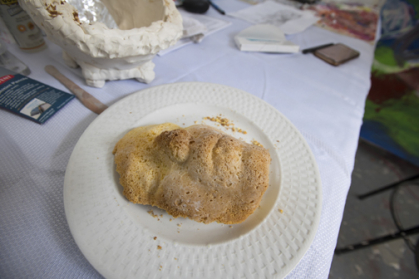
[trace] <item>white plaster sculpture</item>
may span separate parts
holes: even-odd
[[[101,87],[105,84],[105,80],[113,80],[134,78],[141,82],[149,83],[155,78],[153,58],[158,52],[175,44],[182,35],[182,18],[176,8],[173,0],[101,0],[106,7],[119,28],[110,28],[101,22],[86,22],[80,20],[78,11],[71,5],[63,0],[19,0],[20,5],[27,11],[38,26],[44,30],[50,40],[63,48],[63,57],[67,65],[71,67],[80,66],[87,84],[96,87]]]

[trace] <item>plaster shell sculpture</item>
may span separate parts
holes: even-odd
[[[119,28],[110,28],[100,21],[88,22],[80,20],[78,10],[72,5],[63,0],[19,0],[20,5],[27,11],[38,26],[44,30],[50,40],[63,48],[63,58],[67,65],[74,68],[78,66],[82,67],[82,73],[88,85],[96,87],[101,87],[105,84],[105,80],[113,80],[134,78],[141,82],[148,83],[155,78],[153,58],[160,50],[167,48],[176,43],[182,35],[182,18],[172,0],[128,0],[124,1],[112,0],[103,0],[101,1]]]

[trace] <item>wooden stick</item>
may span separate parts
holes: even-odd
[[[109,107],[102,103],[93,96],[81,88],[76,84],[60,73],[55,67],[51,65],[47,65],[44,70],[59,81],[75,95],[83,105],[89,109],[97,114],[99,114]]]

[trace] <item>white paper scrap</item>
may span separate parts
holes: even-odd
[[[267,1],[229,14],[231,16],[242,19],[254,24],[270,24],[280,28],[285,34],[295,34],[303,31],[315,23],[320,19],[311,11],[302,11],[290,6],[284,5],[271,1]]]
[[[242,31],[237,35],[235,37],[235,41],[238,47],[242,51],[270,52],[283,53],[295,53],[299,51],[299,46],[287,41],[285,37],[283,32],[276,26],[263,24],[264,25],[255,25],[248,28]]]
[[[156,55],[162,56],[175,50],[190,44],[194,43],[198,43],[202,41],[205,37],[209,35],[225,28],[231,24],[231,22],[203,15],[198,14],[194,14],[179,10],[183,18],[184,36],[173,46],[161,51]]]
[[[183,16],[183,34],[182,39],[198,35],[202,35],[208,30],[206,26],[204,24],[197,20],[191,17]]]

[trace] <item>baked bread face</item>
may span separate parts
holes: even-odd
[[[187,217],[198,222],[210,223],[215,221],[226,224],[233,224],[243,222],[258,207],[262,197],[269,184],[269,167],[271,160],[269,152],[265,148],[243,142],[216,129],[205,125],[195,125],[185,128],[169,123],[139,127],[128,132],[116,145],[113,152],[115,156],[116,169],[120,176],[120,182],[124,189],[123,193],[128,200],[134,203],[156,206],[167,211],[171,215],[175,217]]]

